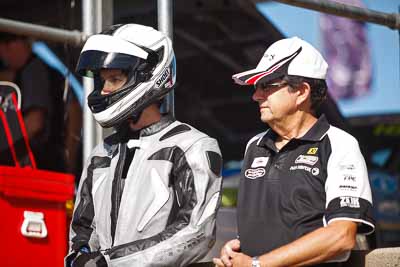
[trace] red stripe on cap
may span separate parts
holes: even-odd
[[[245,83],[250,85],[252,84],[260,78],[267,75],[272,73],[282,65],[283,64],[280,64],[265,72],[263,72],[251,77],[245,81]]]
[[[267,71],[263,72],[251,77],[245,81],[245,83],[250,85],[255,83],[260,79],[263,77],[272,73],[276,70],[278,69],[289,61],[290,61],[300,53],[302,48],[300,47],[296,52],[289,56],[281,60],[281,62]]]

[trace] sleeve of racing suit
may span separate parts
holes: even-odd
[[[222,157],[216,140],[207,137],[199,140],[185,152],[175,146],[171,156],[173,160],[172,177],[175,196],[175,202],[168,220],[167,226],[162,232],[150,237],[114,247],[105,252],[106,257],[111,266],[184,266],[197,261],[205,256],[215,242],[215,233],[216,215],[220,202]]]
[[[84,247],[90,251],[95,251],[99,249],[95,232],[94,211],[94,207],[92,195],[93,175],[94,169],[98,168],[107,167],[110,163],[110,157],[101,157],[91,156],[86,164],[82,174],[76,197],[72,219],[70,227],[69,252],[65,259],[65,266],[69,266],[70,262],[74,259],[80,250]]]

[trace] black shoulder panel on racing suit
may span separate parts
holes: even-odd
[[[185,132],[190,131],[191,129],[188,125],[182,124],[180,124],[172,129],[166,133],[161,137],[160,137],[159,141],[162,141],[175,135]]]
[[[206,151],[206,155],[207,157],[210,170],[218,177],[222,176],[221,175],[222,163],[223,162],[222,159],[221,155],[213,151]]]
[[[174,147],[167,147],[163,148],[156,152],[147,159],[150,160],[164,160],[169,161],[172,163],[176,163],[179,158],[183,156],[184,156],[184,151],[178,147],[176,146],[172,146]]]

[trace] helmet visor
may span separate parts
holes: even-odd
[[[137,68],[144,59],[131,55],[121,53],[111,52],[112,53],[102,51],[92,50],[86,50],[80,55],[76,69],[77,73],[83,76],[88,76],[87,71],[94,71],[102,69],[122,69],[131,70]]]

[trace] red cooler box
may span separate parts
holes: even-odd
[[[0,204],[1,220],[0,235],[1,239],[0,248],[0,265],[3,267],[32,267],[63,266],[63,259],[67,252],[67,218],[65,205],[66,201],[72,199],[74,194],[74,177],[70,175],[61,173],[25,168],[6,167],[0,166]]]

